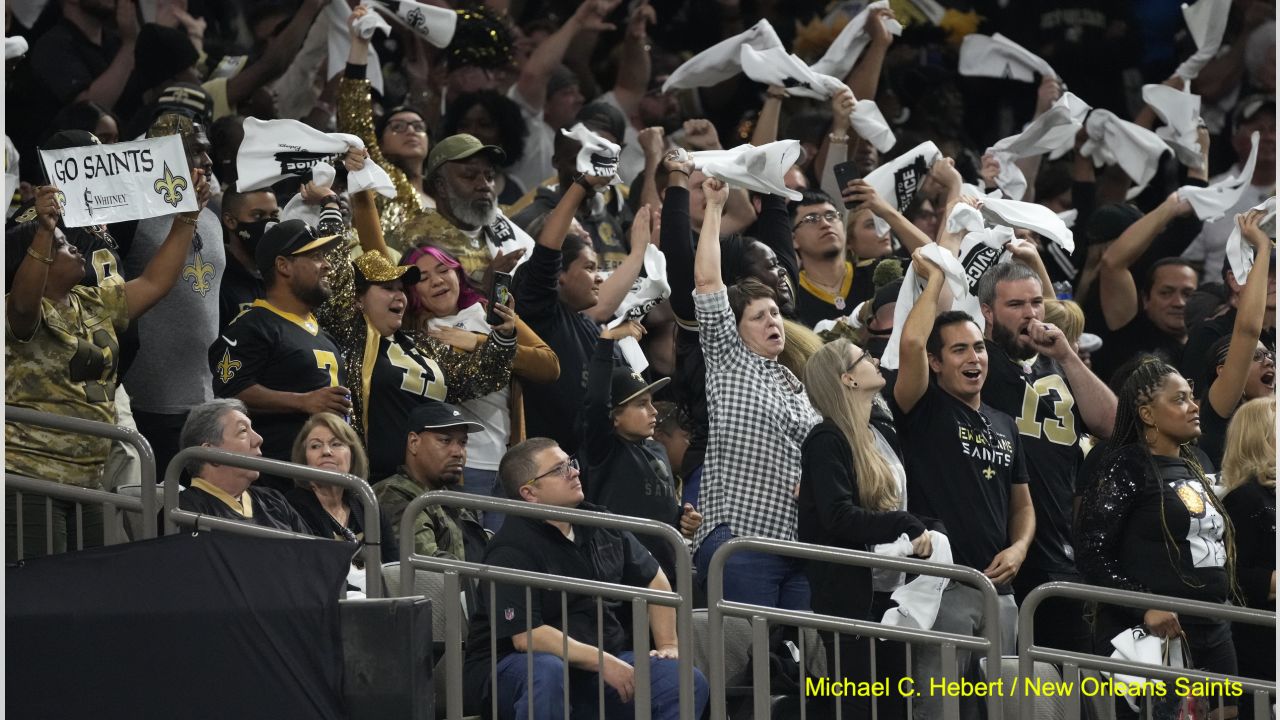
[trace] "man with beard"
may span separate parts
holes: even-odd
[[[232,321],[207,350],[215,396],[239,398],[258,417],[264,457],[289,461],[293,441],[308,416],[325,411],[344,416],[351,411],[350,391],[344,386],[344,367],[338,346],[321,328],[312,313],[332,295],[328,277],[332,269],[324,255],[341,235],[323,236],[299,219],[276,224],[264,234],[255,251],[255,263],[261,269],[266,296]],[[264,476],[257,482],[285,491],[292,483]]]
[[[912,512],[941,520],[948,530],[954,562],[985,573],[1000,594],[1000,618],[984,617],[981,593],[969,586],[952,582],[945,591],[934,629],[965,635],[980,635],[987,622],[1000,622],[1006,643],[1002,653],[1012,653],[1017,610],[1011,585],[1025,559],[1035,533],[1036,519],[1028,486],[1021,436],[1013,418],[982,401],[988,366],[987,343],[973,318],[961,311],[936,312],[944,280],[943,271],[917,249],[912,265],[927,285],[908,315],[901,331],[899,372],[892,389],[891,405],[901,441],[907,476],[907,495]],[[938,651],[923,651],[916,669],[916,677],[937,677],[941,669]],[[919,698],[916,717],[940,717],[941,697],[930,693]],[[962,698],[962,718],[977,717],[974,700]],[[968,673],[968,652],[959,657],[961,673]]]
[[[401,232],[405,241],[413,244],[426,243],[446,251],[460,262],[467,277],[477,286],[487,286],[488,270],[511,272],[533,247],[535,241],[526,232],[508,219],[497,206],[495,184],[496,172],[506,154],[501,148],[483,143],[471,134],[460,133],[444,139],[433,147],[427,159],[425,187],[436,200],[436,209],[409,221]]]
[[[410,414],[403,466],[395,474],[375,484],[373,489],[381,508],[391,520],[393,531],[399,536],[405,508],[418,496],[426,491],[455,489],[462,482],[469,434],[483,431],[483,425],[467,420],[456,407],[442,402],[428,402],[416,407]],[[431,504],[414,517],[414,553],[460,560],[480,561],[486,541],[485,531],[470,510]]]
[[[1036,518],[1036,532],[1022,567],[1014,579],[1015,598],[1020,602],[1033,588],[1050,581],[1082,582],[1074,564],[1072,541],[1072,504],[1074,481],[1085,456],[1080,443],[1086,432],[1103,439],[1110,437],[1117,401],[1108,387],[1085,366],[1059,329],[1044,322],[1044,288],[1036,270],[1013,260],[993,266],[980,280],[977,289],[986,325],[988,376],[982,392],[985,403],[1013,417],[1020,435]],[[1081,652],[1090,652],[1090,630],[1084,618],[1083,602],[1052,598],[1037,613],[1036,639],[1042,645]]]
[[[229,255],[226,274],[223,278],[220,293],[219,327],[224,328],[242,312],[248,309],[254,301],[264,296],[262,277],[254,258],[256,247],[266,230],[268,224],[278,222],[280,217],[280,209],[274,193],[269,188],[246,192],[227,191],[223,194],[221,219],[224,241]]]

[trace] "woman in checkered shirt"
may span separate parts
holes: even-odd
[[[726,289],[720,271],[720,219],[728,192],[721,180],[708,179],[702,184],[707,203],[694,263],[695,287],[694,302],[707,369],[706,380],[710,433],[698,505],[705,519],[694,539],[698,567],[703,576],[716,547],[734,536],[751,536],[795,541],[797,524],[796,494],[801,474],[800,447],[808,431],[822,419],[810,404],[801,382],[776,360],[786,346],[783,322],[773,291],[755,279],[745,279]],[[729,600],[797,610],[809,610],[809,588],[802,561],[750,552],[735,553],[725,565],[724,597]]]

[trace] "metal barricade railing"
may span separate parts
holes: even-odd
[[[1019,677],[1024,684],[1031,677],[1035,660],[1063,665],[1063,687],[1082,688],[1080,670],[1087,669],[1119,673],[1158,680],[1175,681],[1179,678],[1195,681],[1233,681],[1252,694],[1256,718],[1270,717],[1269,698],[1277,693],[1275,679],[1269,681],[1203,671],[1145,664],[1092,654],[1061,650],[1035,645],[1034,614],[1043,601],[1053,596],[1147,610],[1153,609],[1269,627],[1274,635],[1276,624],[1276,613],[1201,601],[1066,582],[1051,582],[1040,586],[1027,595],[1020,608],[1018,645]],[[1035,703],[1014,694],[1019,706],[1019,720],[1032,720]],[[1074,701],[1067,704],[1068,720],[1080,719],[1081,692],[1073,692]],[[1107,715],[1114,720],[1115,710],[1107,694]]]
[[[726,720],[727,714],[724,621],[726,617],[739,617],[752,622],[753,718],[770,718],[768,643],[768,622],[776,622],[794,626],[910,643],[940,646],[942,654],[942,676],[958,681],[960,674],[956,653],[962,649],[985,655],[989,668],[1000,668],[1000,639],[999,602],[995,588],[986,576],[972,568],[797,542],[748,537],[729,540],[716,550],[710,562],[707,592],[709,647],[709,671],[711,720]],[[981,637],[887,625],[875,622],[749,604],[724,600],[723,593],[725,563],[731,554],[749,551],[820,562],[856,566],[947,578],[976,588],[982,593],[985,634]],[[942,700],[944,718],[959,718],[958,693],[946,693]],[[989,720],[1001,718],[1001,699],[997,694],[986,697]],[[801,652],[801,712],[804,713],[806,679]]]
[[[94,504],[103,506],[104,515],[103,528],[103,541],[106,546],[126,541],[118,511],[142,512],[142,500],[101,490],[85,488],[5,472],[5,484],[7,489],[16,490],[15,507],[15,552],[18,559],[25,559],[25,526],[23,494],[27,492],[45,496],[46,554],[54,554],[53,519],[52,499],[67,500],[76,504],[76,551],[84,548],[83,504]]]
[[[604,598],[632,602],[633,640],[635,644],[634,686],[635,718],[650,717],[648,605],[653,604],[675,608],[679,659],[679,703],[681,720],[698,720],[694,716],[694,689],[691,557],[682,538],[674,528],[658,521],[584,510],[572,509],[450,491],[431,491],[418,496],[406,507],[400,524],[401,595],[412,592],[416,568],[443,573],[446,622],[445,657],[447,720],[461,720],[463,711],[462,652],[464,620],[462,616],[460,575],[490,582],[488,610],[491,627],[497,619],[492,590],[494,583],[525,586],[527,594],[536,588],[561,591],[562,620],[567,623],[567,593],[596,597],[598,624]],[[509,519],[514,516],[620,530],[660,537],[673,547],[677,575],[672,582],[678,593],[580,579],[422,555],[414,553],[415,518],[430,504],[504,513]],[[496,654],[491,652],[490,677],[496,676]],[[568,699],[568,667],[565,663],[565,695]],[[567,656],[567,624],[562,652]],[[495,718],[497,701],[495,692],[492,699]],[[532,658],[530,654],[529,672],[532,679]],[[603,684],[597,689],[603,699]]]
[[[177,526],[219,530],[260,537],[318,539],[313,536],[259,526],[182,510],[179,506],[179,481],[183,468],[192,460],[216,463],[292,479],[342,487],[355,493],[363,505],[364,537],[361,550],[366,570],[366,596],[370,598],[383,597],[382,577],[378,570],[381,566],[381,523],[378,502],[369,484],[355,475],[334,472],[272,459],[244,455],[202,446],[186,448],[175,455],[165,472],[164,486],[165,534],[173,533]]]
[[[5,405],[5,423],[30,425],[98,437],[131,445],[139,454],[142,488],[154,488],[156,481],[155,457],[149,442],[135,429],[79,418],[38,411],[18,406]],[[131,499],[111,492],[74,487],[42,479],[6,474],[6,486],[71,501],[77,503],[77,521],[82,516],[82,503],[96,504],[140,512],[141,516],[140,538],[151,538],[157,535],[156,519],[157,511],[155,493],[142,492],[140,502],[134,503]],[[20,558],[23,553],[23,522],[21,497],[16,507],[17,535],[17,552]],[[117,524],[113,522],[104,526],[104,531],[113,534],[108,542],[120,539],[116,534]],[[47,528],[47,546],[51,544],[52,523]],[[46,511],[47,522],[51,513]]]

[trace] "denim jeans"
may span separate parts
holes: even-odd
[[[745,551],[732,554],[725,565],[723,589],[726,600],[784,609],[810,611],[810,589],[802,560],[762,553]],[[718,548],[734,536],[728,525],[722,524],[714,528],[702,542],[695,554],[694,559],[700,582],[705,583],[709,573],[710,560]]]
[[[533,652],[533,678],[532,693],[528,681],[528,654],[512,652],[497,663],[497,687],[490,690],[497,693],[499,720],[526,720],[532,704],[534,720],[562,720],[566,717],[564,702],[564,663],[556,654]],[[657,720],[679,720],[679,689],[678,662],[674,660],[650,658],[651,717]],[[598,718],[598,674],[579,670],[570,670],[570,718]],[[604,693],[605,717],[630,720],[634,715],[634,704],[622,702],[614,689],[606,684]],[[700,717],[708,702],[709,688],[706,678],[694,668],[695,718]],[[634,653],[627,651],[616,655],[625,662],[633,663]]]
[[[506,498],[505,494],[498,484],[497,472],[467,467],[464,471],[464,483],[456,488],[461,491],[486,497]],[[499,530],[505,518],[505,514],[492,512],[476,513],[485,529],[495,533]]]

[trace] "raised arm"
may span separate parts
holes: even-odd
[[[832,120],[830,132],[824,137],[814,162],[814,170],[819,179],[820,187],[832,198],[840,197],[843,191],[836,178],[834,171],[835,166],[848,160],[851,143],[851,115],[857,100],[847,85],[831,98]]]
[[[1047,300],[1051,300],[1056,297],[1051,279],[1037,248],[1029,242],[1018,243],[1010,242],[1005,245],[1005,249],[1009,251],[1014,259],[1036,271],[1042,286],[1042,297]]]
[[[645,128],[638,133],[637,142],[644,151],[645,163],[639,191],[641,204],[661,209],[663,205],[657,186],[658,173],[663,171],[663,157],[665,150],[665,134],[663,128],[659,126]],[[634,184],[631,192],[637,192]]]
[[[635,282],[643,268],[644,257],[652,236],[651,225],[659,221],[656,212],[646,205],[637,212],[630,229],[630,250],[626,259],[601,283],[598,303],[583,313],[597,323],[604,323],[612,319],[618,308]]]
[[[117,28],[121,41],[121,46],[107,68],[93,80],[91,84],[76,96],[75,101],[92,101],[106,108],[113,108],[119,100],[129,80],[134,68],[136,41],[139,30],[136,0],[120,0],[116,4],[115,14]]]
[[[53,186],[40,186],[36,191],[35,208],[37,212],[38,223],[35,235],[17,270],[10,291],[5,300],[6,320],[10,331],[16,339],[25,340],[31,339],[42,319],[42,303],[49,270],[55,259],[55,235],[58,219],[62,213],[61,203],[57,199],[58,189]]]
[[[841,196],[846,203],[855,203],[854,207],[865,207],[877,216],[886,221],[905,249],[912,252],[934,241],[913,223],[880,196],[873,186],[863,180],[855,180],[842,190]]]
[[[191,246],[201,210],[207,205],[210,195],[210,188],[203,169],[195,169],[193,173],[194,186],[198,201],[198,211],[178,214],[174,218],[170,231],[165,240],[149,262],[140,276],[125,283],[124,290],[130,320],[135,319],[159,302],[173,287],[181,273]]]
[[[267,41],[263,54],[234,76],[227,80],[226,90],[228,103],[233,109],[260,88],[273,82],[285,73],[300,51],[312,25],[326,4],[323,0],[304,0],[281,32]]]
[[[581,31],[613,30],[614,26],[603,19],[621,0],[584,0],[570,18],[557,30],[536,47],[522,67],[515,88],[525,103],[534,111],[541,111],[545,105],[547,87],[551,74],[563,61],[570,44]]]
[[[892,10],[886,8],[874,10],[868,16],[866,29],[871,39],[865,51],[851,70],[845,81],[857,97],[875,99],[884,61],[893,38],[884,25],[884,21],[895,17]]]
[[[923,254],[923,250],[917,250],[913,255],[912,265],[918,275],[926,281],[926,286],[909,313],[902,329],[900,340],[898,379],[894,386],[894,399],[899,409],[904,413],[909,413],[928,389],[929,377],[929,365],[926,348],[926,343],[938,313],[939,297],[946,280],[943,271]]]
[[[695,254],[694,271],[694,282],[697,294],[709,294],[717,292],[725,288],[721,272],[720,223],[724,205],[728,196],[727,186],[720,180],[708,177],[702,184],[703,191],[706,198],[706,207]]]
[[[1101,258],[1099,278],[1099,291],[1105,320],[1109,330],[1118,330],[1131,322],[1140,310],[1139,292],[1130,268],[1144,253],[1164,228],[1178,216],[1190,211],[1189,203],[1179,200],[1176,192],[1169,195],[1163,203],[1131,225],[1106,249]]]
[[[673,313],[679,321],[687,324],[696,322],[692,296],[694,289],[693,281],[694,253],[691,238],[690,197],[688,182],[693,163],[682,159],[679,151],[673,150],[664,157],[662,171],[667,173],[668,181],[661,212],[660,233],[660,248],[668,262],[668,275],[672,288],[670,301]]]
[[[780,113],[783,100],[787,97],[785,89],[777,86],[770,86],[755,125],[750,141],[753,146],[760,146],[777,140]]]
[[[1230,417],[1242,397],[1261,333],[1268,292],[1269,255],[1272,241],[1258,226],[1264,214],[1256,209],[1236,216],[1236,222],[1243,236],[1255,250],[1255,261],[1240,292],[1230,346],[1221,371],[1208,390],[1208,398],[1213,410],[1221,417]]]
[[[621,51],[620,61],[613,89],[614,95],[625,116],[630,118],[636,115],[640,102],[648,89],[651,76],[651,62],[647,32],[647,27],[656,22],[656,13],[647,0],[643,0],[631,10]]]

